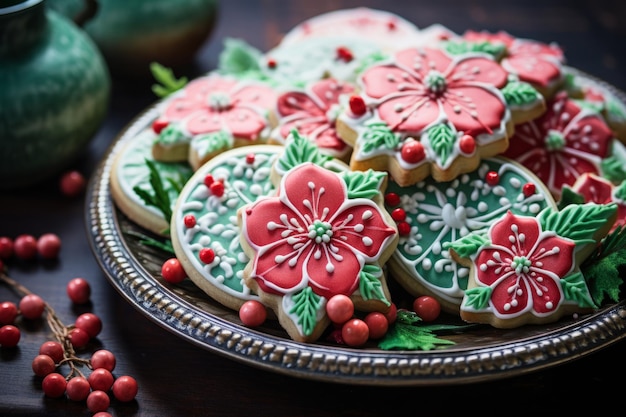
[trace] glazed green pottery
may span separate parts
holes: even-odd
[[[218,11],[218,0],[48,0],[51,7],[74,20],[81,16],[87,16],[83,27],[99,47],[109,65],[110,70],[117,75],[150,76],[149,67],[151,62],[157,62],[168,67],[178,68],[191,64],[198,51],[213,31]]]
[[[99,128],[107,113],[110,91],[110,79],[106,64],[96,45],[83,31],[67,18],[49,9],[44,0],[0,0],[0,188],[14,188],[32,185],[60,172],[68,167],[85,149]]]

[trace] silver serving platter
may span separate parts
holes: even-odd
[[[395,386],[448,385],[505,378],[558,365],[596,352],[626,337],[626,301],[604,307],[591,315],[569,318],[550,325],[525,326],[517,329],[501,330],[485,326],[475,326],[440,336],[456,343],[440,349],[425,351],[381,350],[374,344],[359,348],[350,348],[323,340],[309,344],[294,342],[273,320],[255,330],[242,325],[237,313],[226,308],[213,300],[188,280],[176,285],[169,284],[160,277],[161,264],[169,257],[167,253],[143,244],[133,233],[149,234],[125,217],[113,203],[110,191],[110,176],[113,160],[124,144],[153,122],[157,115],[156,103],[139,115],[123,130],[112,144],[89,183],[85,216],[91,247],[100,266],[111,283],[122,296],[149,319],[183,339],[209,351],[251,366],[300,378],[350,384],[377,386]],[[571,68],[575,73],[598,82],[625,102],[624,93],[601,81]]]

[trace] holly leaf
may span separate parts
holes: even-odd
[[[492,287],[474,287],[465,291],[464,305],[472,307],[477,310],[483,309],[487,306],[492,294]]]
[[[390,301],[387,300],[383,290],[380,278],[382,275],[382,271],[380,267],[376,265],[366,264],[360,273],[359,278],[359,290],[363,299],[368,300],[374,299],[382,301],[387,305],[391,305]]]
[[[571,239],[578,245],[593,243],[595,242],[593,238],[598,229],[604,227],[607,221],[614,215],[617,208],[617,204],[600,204],[589,203],[585,204],[576,204],[568,205],[559,211],[551,208],[546,209],[540,213],[539,218],[540,223],[544,231],[554,231],[557,235]]]
[[[561,196],[559,201],[557,205],[558,210],[560,211],[567,206],[571,204],[584,204],[585,200],[583,195],[575,192],[572,188],[565,184],[562,188]]]
[[[430,127],[427,131],[427,135],[431,145],[431,147],[436,154],[441,160],[441,164],[444,166],[448,158],[452,153],[456,140],[456,135],[451,126],[446,123],[440,123]]]
[[[479,248],[489,242],[489,238],[487,237],[487,233],[483,231],[484,232],[474,232],[452,242],[444,242],[442,246],[446,249],[453,250],[460,258],[468,258],[477,252]]]
[[[619,225],[615,230],[607,235],[593,253],[585,260],[581,266],[581,270],[585,277],[592,297],[596,304],[600,305],[604,302],[606,297],[615,302],[619,301],[620,289],[624,284],[623,274],[626,269],[626,229]]]
[[[560,281],[561,287],[562,287],[565,299],[574,301],[581,307],[586,307],[595,308],[597,307],[590,295],[587,284],[583,275],[581,272],[576,272],[565,277]]]
[[[171,200],[169,194],[165,188],[158,170],[153,160],[145,159],[147,165],[150,173],[149,180],[153,193],[136,186],[132,189],[147,205],[155,207],[162,212],[164,218],[169,225],[172,213]]]
[[[516,81],[509,81],[501,91],[503,94],[506,102],[509,106],[518,107],[522,107],[530,105],[542,99],[542,97],[534,87],[527,83]]]
[[[416,313],[409,311],[398,311],[396,320],[393,326],[390,327],[383,339],[379,342],[378,347],[384,350],[400,349],[401,350],[431,350],[444,345],[455,345],[453,341],[437,337],[433,332],[439,330],[456,329],[458,326],[446,326],[442,325],[432,326],[428,326],[420,325],[421,320]]]
[[[371,199],[381,192],[379,188],[383,180],[386,176],[386,173],[369,169],[366,171],[349,171],[344,174],[343,178],[347,187],[348,198],[360,198]]]
[[[183,88],[188,82],[187,77],[182,77],[177,79],[171,69],[162,65],[157,62],[152,62],[150,65],[150,69],[153,76],[159,84],[154,84],[152,87],[152,91],[159,97],[163,98]]]
[[[284,172],[305,162],[311,162],[317,165],[322,166],[333,159],[331,156],[322,154],[314,143],[304,136],[300,135],[298,131],[293,129],[288,140],[283,153],[277,162],[278,166]]]
[[[304,335],[311,335],[317,324],[317,313],[320,309],[321,297],[313,292],[312,288],[307,286],[307,287],[292,296],[293,306],[289,311],[290,314],[294,314],[297,318],[297,324],[301,326]]]
[[[395,150],[398,146],[400,142],[400,135],[392,131],[386,122],[371,122],[366,125],[367,128],[363,134],[361,148],[364,153],[368,153],[374,150],[383,148],[384,149]]]
[[[250,72],[260,71],[261,68],[259,63],[263,55],[261,51],[255,48],[243,40],[232,38],[226,38],[224,42],[224,47],[218,58],[218,68],[226,74],[240,75],[244,75]]]

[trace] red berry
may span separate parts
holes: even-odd
[[[269,60],[268,58],[267,64],[268,68],[274,69],[275,67],[276,69],[277,64],[276,60],[272,58],[270,58]]]
[[[103,368],[108,370],[111,372],[113,371],[116,365],[116,359],[115,355],[111,352],[104,349],[100,349],[93,353],[90,359],[90,364],[92,369]]]
[[[336,51],[337,53],[337,59],[339,59],[345,62],[349,62],[353,60],[355,58],[354,57],[351,51],[347,47],[339,46]]]
[[[35,294],[29,294],[21,298],[19,305],[19,309],[23,317],[27,318],[32,320],[41,318],[45,308],[45,303],[41,297]]]
[[[73,401],[81,401],[85,400],[88,396],[91,390],[91,386],[86,378],[79,376],[71,378],[67,383],[66,388],[66,393],[68,398]]]
[[[242,322],[245,326],[251,327],[255,327],[259,326],[263,324],[267,318],[267,311],[264,305],[260,302],[256,300],[248,300],[242,304],[239,310],[239,317]]]
[[[31,235],[27,234],[23,234],[16,237],[14,241],[14,253],[16,257],[22,260],[31,260],[35,258],[37,254],[37,241],[35,237]]]
[[[58,256],[61,249],[61,240],[56,234],[52,233],[48,233],[41,235],[37,241],[37,250],[40,256],[45,259],[56,259]]]
[[[250,165],[252,165],[255,161],[256,157],[254,153],[250,153],[246,155],[246,163]]]
[[[209,187],[211,193],[217,197],[222,197],[224,194],[225,188],[224,184],[222,180],[217,180],[212,183]]]
[[[347,296],[342,294],[338,294],[333,296],[327,301],[326,308],[326,312],[330,320],[334,323],[341,324],[346,322],[351,319],[354,313],[354,304],[352,300]]]
[[[474,138],[470,135],[463,135],[460,140],[459,143],[459,147],[462,153],[467,154],[471,154],[475,151],[476,147],[476,143]]]
[[[124,402],[129,402],[133,400],[136,396],[138,392],[138,385],[135,379],[130,376],[124,375],[117,378],[113,384],[112,389],[113,394],[115,398],[119,401]]]
[[[102,322],[99,317],[92,313],[84,313],[77,317],[75,323],[75,327],[85,330],[91,338],[95,338],[99,334],[102,329]]]
[[[90,393],[86,399],[87,407],[92,413],[96,413],[105,411],[109,408],[110,404],[110,399],[107,393],[101,390],[95,390]]]
[[[404,221],[397,223],[398,231],[398,233],[402,236],[406,236],[410,234],[411,228],[410,224],[408,222]]]
[[[156,119],[152,124],[152,128],[154,132],[154,133],[159,134],[164,128],[168,126],[169,122],[165,120],[161,119]]]
[[[370,339],[379,339],[383,337],[387,332],[389,323],[386,317],[383,313],[377,312],[370,312],[365,316],[364,320],[368,327]]]
[[[404,142],[401,149],[401,158],[405,161],[410,164],[415,164],[419,162],[425,158],[425,152],[424,147],[421,142],[413,140],[409,140]]]
[[[42,389],[45,395],[52,398],[57,398],[61,397],[65,393],[67,382],[64,376],[56,372],[54,372],[45,376],[42,382]]]
[[[35,357],[32,362],[31,367],[36,376],[43,377],[55,371],[56,367],[55,361],[49,356],[40,354]]]
[[[10,325],[5,325],[0,328],[0,346],[2,347],[11,348],[17,346],[21,336],[21,332],[16,326]]]
[[[80,349],[85,347],[89,343],[90,337],[88,333],[84,330],[79,328],[74,328],[68,333],[68,338],[70,342],[75,349]]]
[[[395,303],[391,303],[391,305],[388,311],[385,315],[388,321],[389,325],[394,324],[397,318],[397,307]]]
[[[90,301],[91,289],[90,285],[86,279],[78,277],[80,278],[75,278],[69,281],[66,287],[66,291],[69,298],[73,303],[80,304],[84,304]]]
[[[360,319],[355,318],[346,322],[342,327],[342,338],[345,343],[349,346],[355,347],[360,346],[366,343],[369,337],[369,329],[367,325],[364,321]]]
[[[489,171],[486,175],[485,179],[488,185],[494,186],[498,184],[500,179],[499,180],[499,175],[497,172],[493,171]]]
[[[167,282],[172,283],[179,283],[183,281],[186,277],[186,273],[183,268],[180,262],[177,258],[170,258],[163,263],[161,272],[163,277]]]
[[[96,413],[91,416],[93,417],[113,417],[112,414],[109,413],[105,411],[100,411],[102,412],[96,412]]]
[[[0,304],[0,325],[13,324],[18,314],[18,309],[15,303],[7,301]]]
[[[92,371],[88,378],[89,383],[92,389],[93,390],[97,390],[108,391],[112,386],[114,381],[114,377],[111,372],[107,369],[103,368],[97,368]]]
[[[202,248],[199,253],[199,257],[202,262],[206,264],[211,264],[215,259],[215,253],[213,249],[211,248]]]
[[[535,184],[531,183],[525,183],[523,187],[523,194],[527,197],[529,197],[535,194],[536,190],[536,188]]]
[[[194,215],[190,214],[183,217],[185,218],[183,219],[184,223],[187,228],[193,228],[196,224],[196,218]]]
[[[0,259],[8,259],[12,257],[14,253],[14,244],[13,240],[8,237],[4,236],[0,236]]]
[[[63,195],[70,197],[74,197],[80,195],[84,190],[86,185],[86,181],[84,177],[80,172],[76,171],[70,171],[62,175],[60,182],[60,189]]]
[[[204,179],[203,181],[206,186],[208,187],[212,186],[211,185],[215,180],[212,174],[207,174]]]
[[[391,192],[385,194],[385,204],[390,207],[394,207],[401,203],[400,202],[400,197],[397,193]]]
[[[57,365],[64,357],[64,350],[63,346],[60,342],[56,341],[46,341],[40,346],[39,350],[39,354],[48,356],[52,358]]]
[[[414,300],[413,305],[413,309],[416,314],[425,322],[429,322],[433,321],[438,318],[440,314],[441,308],[439,301],[434,298],[430,296],[420,296]]]
[[[395,208],[391,213],[391,217],[392,217],[394,221],[399,222],[404,221],[406,218],[406,213],[404,209],[402,208]]]
[[[352,113],[357,116],[361,116],[366,113],[367,109],[366,105],[363,98],[357,95],[352,95],[349,99],[349,106]]]

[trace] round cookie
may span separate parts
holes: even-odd
[[[111,179],[110,188],[112,198],[118,208],[132,221],[151,232],[164,236],[169,236],[169,220],[163,210],[172,209],[176,202],[180,190],[193,173],[191,167],[185,162],[165,162],[155,161],[152,157],[152,146],[155,135],[153,131],[148,129],[126,142],[116,156],[111,169]],[[157,176],[170,203],[167,207],[159,207],[153,204],[149,204],[142,196],[149,198],[151,202],[156,203],[156,194],[152,181]],[[155,168],[153,173],[149,163]],[[167,201],[162,203],[167,205]]]
[[[430,295],[439,300],[443,310],[457,315],[468,283],[469,269],[453,260],[448,250],[444,248],[445,244],[465,236],[474,231],[485,230],[495,221],[508,211],[519,214],[534,215],[546,207],[557,207],[548,189],[528,170],[513,161],[500,157],[484,159],[477,170],[461,175],[451,182],[437,182],[430,178],[411,186],[401,187],[390,181],[386,191],[386,207],[398,224],[400,235],[398,246],[388,262],[390,276],[402,285],[412,296]]]
[[[341,138],[354,148],[349,165],[353,171],[371,169],[389,172],[394,181],[403,186],[411,185],[431,175],[438,181],[450,181],[460,174],[476,169],[481,159],[497,155],[508,147],[508,139],[514,128],[510,112],[501,90],[508,83],[508,73],[495,61],[484,54],[467,53],[452,55],[439,48],[411,48],[396,53],[393,59],[372,64],[360,75],[358,81],[360,95],[350,99],[350,106],[337,118],[337,129]]]
[[[241,146],[266,143],[271,131],[270,115],[276,104],[276,92],[268,84],[258,81],[238,79],[234,77],[214,73],[192,80],[181,90],[168,97],[159,105],[160,115],[152,126],[157,135],[153,149],[153,155],[156,160],[167,161],[187,161],[195,171],[204,163],[222,151]]]
[[[382,206],[382,193],[387,177],[385,173],[371,171],[365,172],[338,171],[324,167],[327,159],[320,156],[309,141],[295,132],[287,142],[283,156],[276,164],[276,193],[239,208],[238,219],[241,230],[241,244],[250,261],[244,272],[245,281],[275,313],[280,323],[292,339],[301,342],[312,342],[318,339],[330,323],[326,309],[326,302],[337,294],[351,297],[356,311],[374,311],[387,312],[391,305],[383,267],[397,244],[398,234],[392,219]]]
[[[270,180],[271,166],[283,147],[271,145],[256,145],[232,149],[218,155],[197,170],[182,190],[174,210],[171,221],[171,238],[175,254],[190,279],[207,294],[223,305],[237,311],[245,301],[259,298],[244,283],[243,270],[248,262],[248,258],[241,248],[239,237],[240,229],[237,223],[237,211],[240,207],[272,192],[274,187]]]

